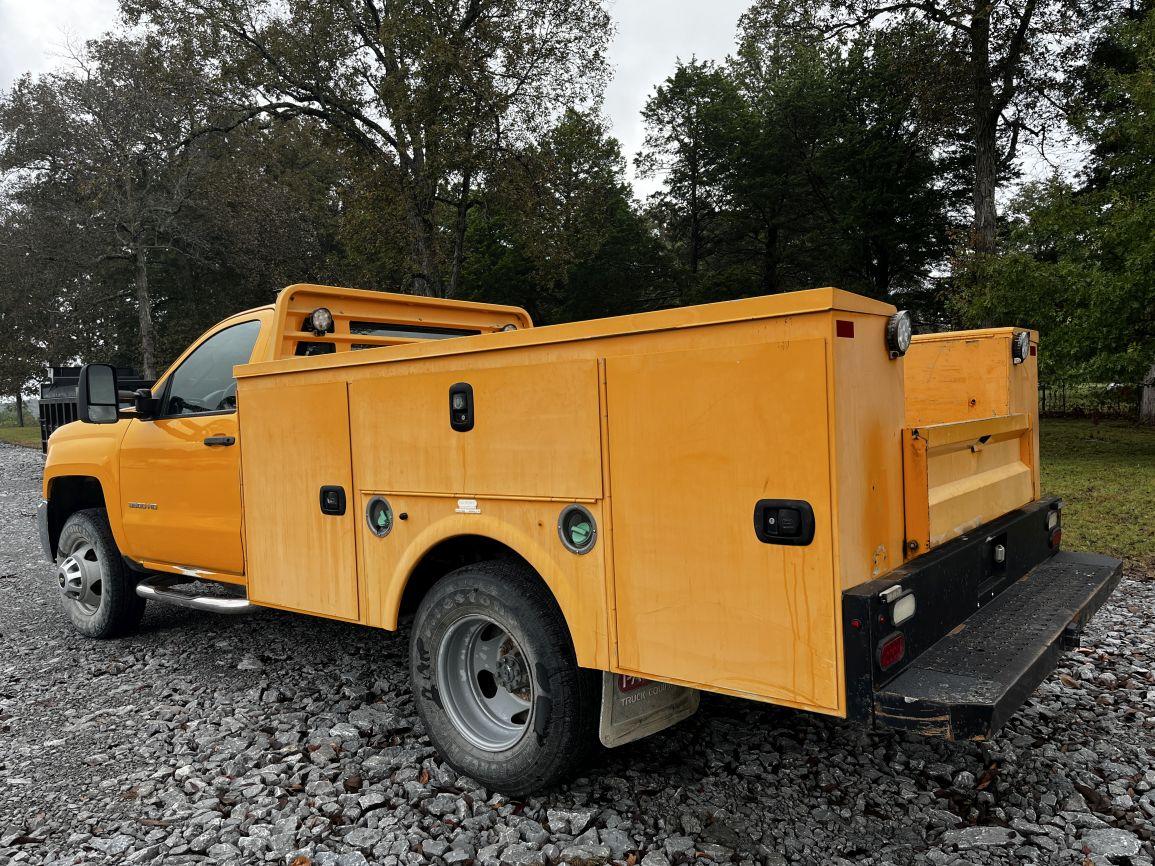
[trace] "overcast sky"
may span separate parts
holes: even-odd
[[[720,59],[732,49],[738,17],[750,0],[610,0],[610,7],[618,27],[610,56],[616,75],[606,95],[605,109],[630,163],[643,138],[640,111],[651,89],[673,71],[675,59],[692,57]],[[80,42],[98,35],[116,23],[116,0],[0,0],[0,87],[6,87],[23,71],[43,72],[59,63],[69,42]],[[652,183],[638,185],[639,196],[652,191]]]

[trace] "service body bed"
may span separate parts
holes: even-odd
[[[1011,327],[916,338],[905,357],[887,350],[892,306],[829,288],[595,321],[431,340],[392,336],[358,352],[373,294],[298,285],[281,293],[276,309],[278,359],[237,367],[247,592],[253,603],[393,629],[426,561],[473,538],[517,555],[542,577],[566,621],[578,665],[632,678],[724,693],[836,716],[902,723],[908,716],[948,721],[910,726],[951,736],[982,734],[997,725],[1053,662],[1050,645],[1096,599],[1035,603],[1024,652],[1044,661],[1009,658],[991,672],[950,631],[980,629],[998,645],[1022,643],[1021,624],[993,614],[1027,590],[1011,586],[1056,553],[1044,524],[1052,504],[1040,499],[1035,336]],[[303,318],[322,304],[332,315],[335,352],[299,358]],[[559,541],[560,516],[569,508],[585,508],[598,533],[588,555],[577,555]],[[896,625],[878,594],[894,586],[918,596],[914,618]],[[386,535],[366,530],[365,516],[376,500],[386,500],[398,519]],[[317,509],[321,489],[339,489],[348,506],[325,514]],[[961,720],[982,687],[991,708],[977,724]],[[450,413],[454,393],[469,393],[469,424],[457,425]],[[881,647],[901,629],[902,658],[880,665]],[[922,671],[950,674],[959,697],[932,686]],[[1006,560],[993,570],[989,563],[998,533],[1008,534]],[[1051,576],[1071,572],[1065,557],[1023,585]]]

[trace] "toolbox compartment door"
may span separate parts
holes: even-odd
[[[623,672],[837,713],[840,689],[837,633],[839,594],[832,559],[827,340],[808,339],[609,358],[606,362],[613,560],[613,588],[619,669]],[[755,532],[756,503],[764,499],[803,500],[813,508],[814,539],[807,545],[765,543]]]
[[[905,430],[903,439],[906,533],[913,554],[923,553],[1030,502],[1035,498],[1033,462],[1035,431],[1026,413],[977,420],[919,426]]]
[[[497,496],[594,501],[602,496],[598,363],[590,358],[549,363],[394,373],[362,379],[350,384],[351,432],[361,491],[416,492],[448,496]],[[475,423],[465,431],[452,428],[449,411],[451,389],[467,385],[474,401]]]
[[[271,378],[254,386],[240,379],[242,475],[249,599],[258,604],[346,620],[359,620],[355,535],[359,501],[353,491],[349,436],[347,383],[301,384],[286,378]],[[342,514],[322,513],[321,487],[341,488],[346,504]]]

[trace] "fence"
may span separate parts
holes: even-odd
[[[80,367],[64,367],[52,366],[50,370],[49,381],[41,385],[39,404],[39,418],[42,451],[46,452],[48,438],[58,427],[77,420],[77,391]],[[136,372],[129,368],[117,368],[118,386],[122,392],[151,387],[152,382],[142,379]]]
[[[1108,416],[1133,419],[1138,417],[1143,385],[1139,383],[1060,383],[1039,383],[1039,407],[1042,414],[1054,416]]]

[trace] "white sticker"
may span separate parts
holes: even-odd
[[[458,499],[456,512],[466,514],[480,514],[481,512],[476,499]]]

